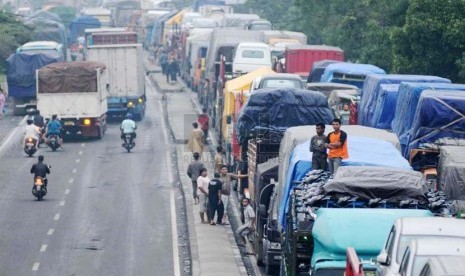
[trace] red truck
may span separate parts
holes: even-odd
[[[344,52],[341,48],[337,47],[322,45],[287,45],[282,59],[276,60],[274,66],[274,70],[279,73],[294,73],[299,75],[306,80],[314,62],[322,60],[329,60],[344,61]]]

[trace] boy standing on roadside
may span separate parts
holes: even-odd
[[[310,143],[310,152],[312,152],[312,170],[320,170],[327,171],[327,150],[325,146],[327,138],[324,134],[325,130],[325,124],[319,122],[316,126],[316,133],[318,134],[312,137]]]
[[[328,155],[330,172],[333,177],[336,173],[338,169],[341,164],[342,159],[348,159],[347,135],[344,131],[340,130],[341,122],[339,119],[333,119],[332,124],[334,131],[328,134],[326,143],[325,147],[329,149]]]

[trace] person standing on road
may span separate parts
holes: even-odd
[[[200,172],[200,175],[197,180],[198,187],[199,203],[199,212],[202,224],[209,223],[210,221],[209,215],[208,212],[208,186],[210,182],[210,178],[207,175],[207,170],[206,168],[202,168]],[[204,214],[207,213],[207,222],[205,221]]]
[[[209,121],[210,119],[207,113],[207,109],[205,108],[202,109],[202,115],[201,113],[198,117],[198,122],[200,125],[204,135],[204,143],[207,144],[208,135],[209,125]]]
[[[331,176],[335,175],[340,165],[342,160],[348,158],[347,135],[344,131],[340,130],[341,123],[340,119],[333,119],[332,124],[334,131],[328,134],[326,142],[325,147],[329,149],[328,157],[329,161],[329,165]]]
[[[6,100],[3,89],[0,86],[0,118],[3,118],[4,108],[4,107]]]
[[[217,146],[216,150],[217,152],[214,158],[215,166],[215,172],[217,172],[221,173],[222,166],[225,165],[226,165],[224,153],[224,150],[222,146]]]
[[[171,62],[169,64],[168,69],[168,73],[172,82],[173,80],[175,85],[177,82],[177,76],[179,73],[179,64],[176,58],[173,58]]]
[[[243,242],[242,246],[245,246],[246,242],[246,238],[249,234],[255,230],[255,213],[253,209],[250,205],[249,203],[250,203],[248,198],[243,198],[241,201],[243,208],[244,218],[245,223],[236,230],[236,233],[241,237]]]
[[[220,178],[219,178],[222,183],[221,196],[221,200],[222,204],[221,204],[219,213],[221,212],[223,215],[222,221],[224,225],[228,224],[227,210],[229,203],[229,199],[231,192],[231,178],[245,178],[249,176],[247,174],[243,175],[239,175],[231,173],[228,173],[228,169],[227,165],[222,164],[220,170]]]
[[[327,171],[327,150],[325,146],[327,137],[324,135],[325,129],[325,124],[319,122],[316,126],[316,133],[318,134],[312,137],[310,143],[310,152],[312,152],[312,170],[320,170]]]
[[[187,175],[191,178],[192,182],[193,192],[194,204],[198,204],[199,203],[199,199],[197,191],[198,190],[197,181],[198,178],[202,169],[206,167],[204,165],[200,160],[200,155],[198,152],[194,152],[193,155],[194,160],[189,164],[187,171]]]
[[[192,123],[193,128],[187,146],[190,151],[193,152],[198,152],[202,157],[204,142],[204,136],[202,131],[199,127],[197,122]]]
[[[215,217],[215,213],[217,213],[217,224],[221,224],[222,223],[221,218],[222,220],[223,215],[219,207],[221,204],[221,192],[223,183],[220,180],[220,174],[217,172],[214,173],[214,178],[209,182],[208,189],[209,214],[210,221],[210,225],[215,225],[214,219]]]

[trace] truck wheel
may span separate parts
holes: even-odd
[[[266,275],[278,275],[278,268],[277,266],[267,265],[265,267],[265,271]]]

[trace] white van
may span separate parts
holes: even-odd
[[[260,68],[265,66],[271,68],[271,56],[270,49],[268,45],[264,43],[254,42],[249,42],[245,43],[239,43],[236,48],[233,61],[232,67],[233,73],[233,77],[237,77],[244,74],[249,73]]]

